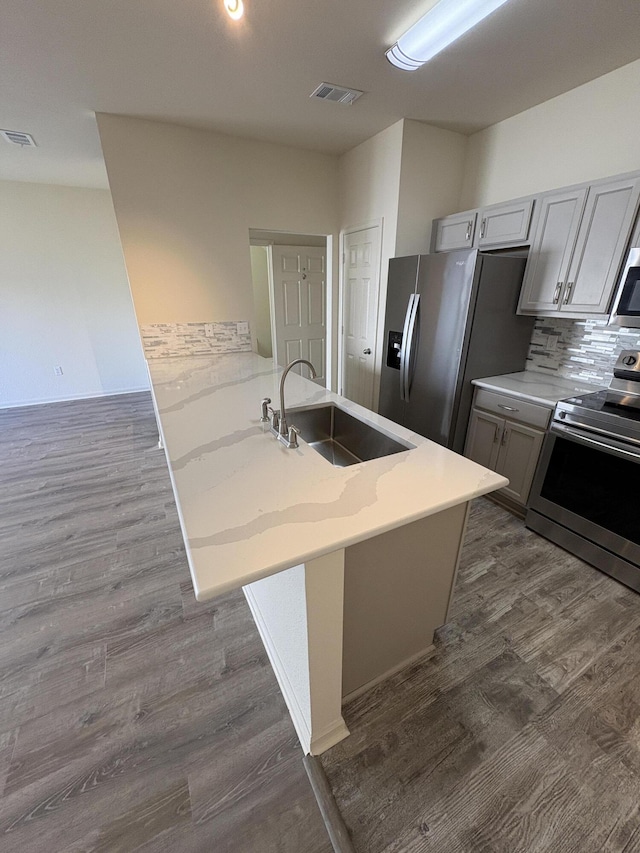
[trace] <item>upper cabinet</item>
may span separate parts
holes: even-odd
[[[530,198],[517,202],[493,205],[482,209],[480,213],[480,225],[477,246],[481,248],[520,246],[528,241],[534,198]]]
[[[478,212],[474,210],[457,214],[441,219],[435,220],[433,227],[433,243],[432,252],[442,252],[473,247],[476,230],[477,216]]]
[[[498,204],[434,220],[432,242],[432,251],[440,252],[466,248],[505,248],[524,245],[528,242],[529,230],[534,201],[532,197],[520,201]]]
[[[640,219],[636,222],[640,205],[640,172],[560,189],[434,220],[431,252],[474,247],[486,251],[530,246],[518,308],[518,314],[574,318],[603,317],[608,312],[622,263],[631,237],[634,246],[640,244]]]
[[[536,313],[542,310],[556,312],[562,296],[562,284],[566,278],[571,257],[571,248],[575,242],[587,194],[586,187],[572,191],[551,193],[542,196],[539,201],[537,223],[534,233],[524,278],[518,310],[523,313]]]
[[[606,313],[635,218],[640,198],[640,176],[586,185],[570,190],[545,194],[540,198],[537,218],[519,304],[518,313],[528,314],[578,317]]]

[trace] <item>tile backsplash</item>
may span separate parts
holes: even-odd
[[[239,322],[231,322],[158,324],[144,325],[140,329],[144,352],[146,359],[188,356],[198,356],[231,352],[249,352],[252,348],[249,324],[245,323],[247,331],[238,331]],[[208,326],[213,334],[207,335]]]
[[[612,377],[613,368],[619,352],[624,349],[640,349],[640,329],[614,328],[602,320],[572,320],[546,317],[536,319],[526,365],[526,369],[555,374],[568,378],[581,380],[607,387]]]

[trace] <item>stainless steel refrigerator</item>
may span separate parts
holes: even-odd
[[[472,379],[524,370],[535,318],[515,315],[526,259],[484,254],[475,249],[390,259],[384,336],[385,348],[381,377],[379,412],[394,421],[459,453],[463,451],[473,392]]]

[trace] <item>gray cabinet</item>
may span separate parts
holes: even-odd
[[[561,312],[606,313],[608,308],[636,215],[640,198],[640,177],[591,186],[589,191],[560,306]]]
[[[442,252],[473,247],[477,220],[477,210],[457,214],[434,221],[433,241],[432,252]]]
[[[575,190],[545,194],[539,201],[537,223],[534,231],[531,248],[525,273],[518,312],[523,313],[557,312],[562,294],[563,283],[567,278],[572,248],[576,239],[588,189],[583,187]]]
[[[510,503],[522,507],[526,505],[541,449],[546,427],[552,411],[539,405],[482,389],[476,389],[466,440],[464,455],[482,465],[501,474],[509,479],[509,485],[497,493]]]
[[[493,205],[482,209],[480,215],[479,235],[476,245],[480,248],[519,246],[524,244],[528,241],[534,198],[529,198],[516,202]]]
[[[606,313],[637,211],[640,198],[640,178],[633,176],[625,179],[581,186],[567,191],[546,194],[540,198],[538,215],[518,310],[522,314],[580,316]]]

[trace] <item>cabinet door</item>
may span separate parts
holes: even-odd
[[[545,433],[524,425],[506,421],[501,441],[495,470],[509,479],[509,485],[501,491],[520,504],[526,505]]]
[[[465,447],[464,455],[481,465],[495,471],[501,439],[505,422],[504,419],[474,408],[471,414]]]
[[[534,314],[540,311],[547,313],[557,311],[563,296],[568,269],[588,189],[586,186],[570,191],[552,193],[542,196],[539,202],[540,210],[525,273],[518,313]]]
[[[440,252],[466,248],[471,248],[473,244],[477,217],[477,211],[469,211],[434,221],[435,231],[434,251]]]
[[[640,198],[640,178],[631,178],[592,186],[589,190],[561,304],[561,311],[571,313],[606,313],[616,283],[619,270],[635,218]]]
[[[517,246],[527,242],[533,206],[533,198],[518,203],[495,205],[483,209],[481,213],[479,238],[477,242],[478,247]]]

